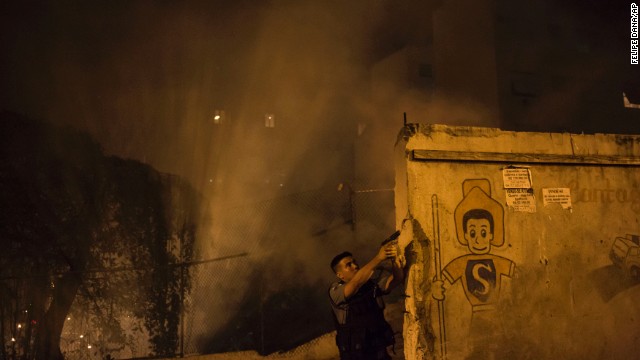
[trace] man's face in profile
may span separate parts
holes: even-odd
[[[336,274],[338,278],[344,282],[349,282],[358,271],[359,267],[355,259],[351,255],[341,259],[336,268]]]

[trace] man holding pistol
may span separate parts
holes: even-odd
[[[374,258],[361,268],[351,253],[344,252],[335,256],[331,262],[331,267],[339,280],[331,285],[329,294],[337,330],[336,341],[342,360],[374,360],[391,359],[386,349],[395,343],[393,331],[385,319],[383,314],[384,306],[382,296],[387,294],[404,280],[404,257],[399,254],[397,237],[400,233],[396,232],[390,242],[385,241]],[[382,271],[377,278],[373,276],[379,266],[388,259],[392,262],[391,271]]]

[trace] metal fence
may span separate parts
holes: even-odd
[[[213,237],[201,251],[208,254],[207,259],[170,265],[179,269],[181,291],[179,302],[177,327],[172,328],[178,339],[172,354],[158,354],[151,351],[149,334],[143,315],[144,299],[129,299],[117,293],[127,289],[110,289],[102,283],[115,276],[134,279],[145,279],[144,273],[151,270],[134,268],[106,270],[83,274],[83,283],[68,314],[60,341],[60,348],[66,359],[119,359],[181,357],[196,354],[254,350],[264,355],[285,351],[292,358],[309,353],[317,343],[317,337],[334,330],[325,290],[333,277],[327,265],[331,255],[346,248],[373,253],[375,246],[393,230],[393,193],[391,189],[349,190],[331,188],[288,195],[252,204],[225,208],[213,225]],[[29,297],[23,291],[25,282],[50,280],[46,277],[25,277],[0,280],[2,293],[1,332],[3,346],[2,359],[29,359],[35,340],[28,336],[34,326],[22,300]],[[132,303],[122,305],[123,301],[139,302],[139,309]]]

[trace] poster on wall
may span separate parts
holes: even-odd
[[[548,206],[550,204],[558,204],[564,209],[571,209],[571,193],[570,188],[543,188],[542,191],[543,198],[543,202],[544,206]]]

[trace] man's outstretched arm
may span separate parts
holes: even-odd
[[[400,257],[396,255],[393,259],[392,266],[392,273],[389,279],[386,284],[385,288],[381,290],[389,292],[402,283],[403,283],[405,275],[404,270],[404,263]]]
[[[357,292],[372,276],[376,267],[383,261],[388,258],[392,258],[396,254],[395,244],[389,243],[388,245],[382,246],[374,258],[361,268],[357,272],[351,280],[345,284],[344,292],[345,298],[348,298]]]

